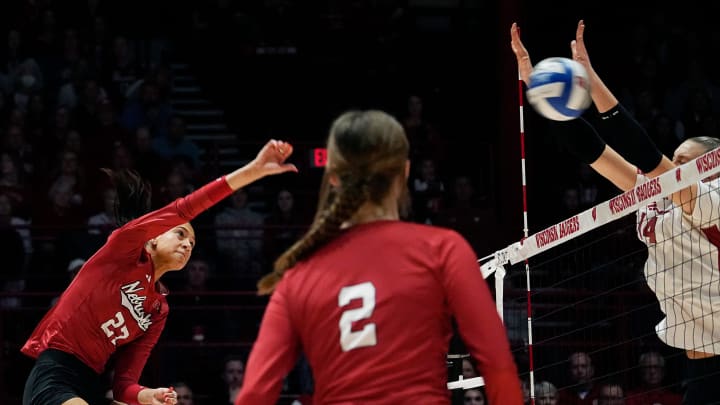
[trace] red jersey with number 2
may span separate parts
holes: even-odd
[[[235,404],[275,404],[283,379],[303,350],[311,365],[315,382],[314,404],[449,404],[446,357],[452,332],[451,317],[456,319],[460,333],[486,382],[488,397],[492,403],[509,405],[522,404],[519,381],[506,334],[485,281],[482,277],[474,253],[466,241],[456,232],[440,228],[397,221],[380,221],[355,226],[287,272],[274,293],[266,310],[259,334],[249,359],[242,389]]]

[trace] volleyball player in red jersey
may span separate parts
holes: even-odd
[[[399,204],[407,191],[409,145],[402,126],[393,118],[380,111],[354,111],[343,114],[333,123],[328,140],[328,157],[316,217],[308,232],[276,261],[275,270],[258,283],[260,293],[273,293],[248,362],[243,385],[235,403],[239,405],[275,404],[284,378],[302,350],[309,360],[315,381],[314,404],[449,404],[446,358],[452,332],[451,317],[455,318],[461,335],[485,380],[488,399],[494,405],[522,405],[519,380],[504,328],[470,246],[460,235],[451,230],[399,221]]]
[[[165,287],[158,281],[165,272],[182,269],[186,265],[195,244],[195,235],[189,221],[238,189],[268,175],[297,170],[294,165],[285,162],[293,150],[291,144],[271,139],[250,163],[157,210],[136,218],[149,210],[150,191],[145,182],[132,172],[109,172],[118,190],[118,217],[123,225],[112,233],[105,244],[88,260],[54,307],[43,318],[21,350],[27,355],[37,359],[26,383],[23,405],[77,405],[106,403],[100,390],[100,377],[110,356],[115,355],[113,390],[115,400],[130,404],[145,404],[164,405],[177,403],[176,393],[170,388],[146,388],[137,383],[149,355],[164,327],[168,312]]]

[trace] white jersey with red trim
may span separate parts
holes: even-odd
[[[646,262],[644,272],[648,286],[655,293],[665,317],[656,327],[657,337],[672,347],[709,353],[720,354],[720,268],[719,264],[720,228],[720,181],[698,182],[698,195],[692,215],[684,214],[681,208],[668,199],[642,207],[637,212],[637,235],[648,247],[648,258]],[[639,175],[637,184],[648,179]]]

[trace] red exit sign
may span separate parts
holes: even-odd
[[[327,163],[327,148],[314,148],[311,150],[310,163],[311,167],[320,168],[325,167]]]

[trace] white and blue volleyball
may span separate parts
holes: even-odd
[[[526,93],[529,102],[539,114],[551,120],[562,121],[572,120],[580,116],[590,105],[592,101],[590,94],[589,77],[583,65],[569,58],[554,57],[543,60],[535,65],[529,79],[530,83]]]

